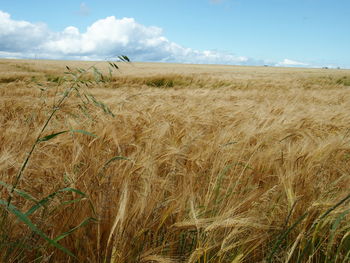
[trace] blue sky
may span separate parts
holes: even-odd
[[[299,66],[320,67],[325,66],[350,68],[350,0],[191,0],[139,0],[117,1],[113,0],[85,1],[0,0],[0,57],[26,58],[87,59],[96,60],[124,53],[136,61],[149,61],[251,65]]]

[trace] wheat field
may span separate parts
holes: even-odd
[[[107,63],[25,60],[0,60],[0,258],[2,262],[186,262],[190,263],[229,262],[350,262],[350,70],[167,64],[155,63],[117,63],[119,70]]]

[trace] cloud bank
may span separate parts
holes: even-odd
[[[253,65],[262,65],[267,64],[281,66],[307,66],[307,64],[286,59],[279,63],[267,63],[263,61],[243,56],[238,56],[230,53],[210,50],[202,51],[184,47],[167,39],[164,35],[161,28],[152,26],[146,26],[138,23],[132,18],[125,18],[117,19],[114,15],[98,20],[88,27],[85,32],[80,32],[78,28],[71,26],[67,27],[61,32],[57,32],[51,31],[44,23],[32,23],[25,21],[17,21],[12,19],[10,14],[0,11],[0,57],[7,58],[34,58],[57,59],[102,60],[124,54],[128,56],[134,61],[167,62],[189,63],[212,64]]]
[[[284,59],[283,61],[276,64],[276,66],[296,66],[305,67],[309,66],[309,64],[301,62],[288,59]]]

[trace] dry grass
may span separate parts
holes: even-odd
[[[30,219],[52,239],[80,224],[88,217],[99,219],[80,228],[58,242],[83,262],[348,262],[350,243],[349,204],[348,200],[350,179],[350,97],[349,88],[350,72],[345,70],[298,69],[137,63],[133,65],[121,65],[121,73],[116,72],[109,78],[104,63],[100,69],[106,73],[104,81],[90,83],[92,75],[84,77],[88,92],[109,106],[115,117],[103,113],[101,109],[72,96],[59,110],[46,130],[44,135],[69,129],[81,129],[96,134],[97,138],[77,133],[67,133],[38,144],[17,188],[39,200],[67,186],[81,191],[88,196],[74,203],[63,203],[79,197],[77,193],[69,192],[58,195],[42,209],[30,215]],[[21,61],[1,60],[0,65],[0,181],[11,184],[53,105],[70,82],[57,85],[66,65],[72,68],[87,68],[91,63],[40,61]],[[0,257],[3,262],[75,262],[73,258],[53,247],[10,214],[2,224]],[[27,211],[34,202],[13,193],[12,203],[22,211]],[[0,185],[1,200],[8,200],[8,190]],[[128,160],[120,159],[107,162],[116,156],[125,156]],[[76,105],[85,106],[83,112]]]

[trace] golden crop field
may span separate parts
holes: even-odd
[[[181,262],[195,263],[313,262],[350,262],[350,70],[166,64],[156,63],[117,63],[119,71],[106,63],[27,60],[0,60],[0,258],[2,262]]]

